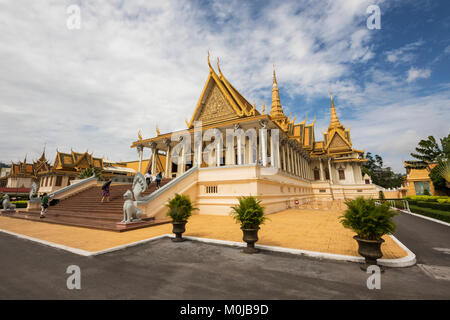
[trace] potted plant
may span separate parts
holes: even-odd
[[[192,215],[192,211],[197,209],[193,207],[189,196],[185,195],[175,194],[174,198],[168,200],[168,202],[166,205],[169,209],[166,215],[172,218],[173,232],[176,236],[172,241],[177,242],[181,242],[185,240],[182,235],[185,231],[185,226],[189,217]]]
[[[255,248],[255,242],[258,241],[258,235],[259,226],[265,222],[266,218],[264,212],[264,208],[260,204],[261,201],[252,196],[246,197],[238,197],[239,205],[231,207],[232,211],[231,215],[233,216],[237,223],[240,223],[243,234],[243,240],[247,243],[247,247],[243,249],[245,253],[257,253],[259,250]]]
[[[353,237],[358,243],[358,253],[365,258],[366,264],[360,268],[366,271],[368,266],[377,264],[377,259],[382,257],[381,245],[384,241],[381,236],[395,231],[395,225],[392,219],[397,213],[391,210],[388,203],[384,203],[376,205],[374,200],[370,199],[365,199],[361,196],[353,200],[344,201],[348,208],[340,218],[344,227],[352,229],[357,235]]]

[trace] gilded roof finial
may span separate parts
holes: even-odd
[[[219,61],[219,57],[217,57],[217,65],[220,76],[221,75],[222,77],[222,73],[220,67]]]
[[[158,137],[160,135],[160,131],[158,127],[158,125],[156,125],[156,132]]]
[[[277,85],[276,77],[275,68],[275,64],[273,64],[273,85]]]
[[[265,113],[265,103],[263,99],[262,103],[263,101],[262,111],[263,116]]]
[[[143,140],[141,132],[141,129],[140,131],[139,129],[138,134],[139,141],[142,141]]]
[[[213,70],[213,69],[210,63],[210,53],[208,49],[207,62],[208,60],[208,65],[211,71]]]
[[[280,100],[279,94],[279,90],[277,84],[275,70],[275,65],[273,65],[273,76],[272,97],[272,103],[270,115],[272,117],[286,117],[283,111]]]
[[[189,128],[190,127],[190,123],[185,119],[186,126]]]
[[[330,89],[331,107],[331,118],[330,122],[329,129],[338,127],[342,127],[341,123],[339,121],[336,111],[335,107],[331,90]]]

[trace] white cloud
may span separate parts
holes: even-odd
[[[393,63],[397,64],[400,63],[408,63],[412,62],[415,58],[416,57],[418,48],[424,44],[424,40],[420,40],[408,44],[403,46],[403,47],[385,52],[386,58],[387,61]]]
[[[449,45],[444,49],[444,53],[446,54],[450,54],[450,45]]]
[[[222,1],[206,2],[200,8],[197,2],[171,1],[139,1],[125,2],[81,1],[81,30],[66,29],[67,8],[72,2],[41,1],[37,2],[6,1],[0,4],[0,20],[2,24],[2,36],[0,42],[0,133],[4,138],[0,148],[0,161],[21,160],[27,151],[31,157],[38,157],[45,142],[51,158],[57,147],[61,150],[89,150],[116,160],[137,159],[136,151],[128,148],[141,128],[145,137],[154,135],[157,123],[162,133],[184,128],[184,118],[190,118],[207,76],[206,55],[209,49],[214,56],[222,57],[222,69],[235,86],[251,101],[270,100],[271,73],[272,63],[276,63],[277,71],[284,87],[293,96],[302,94],[309,98],[328,92],[330,83],[351,74],[350,64],[358,61],[364,63],[374,57],[370,45],[371,34],[365,27],[365,9],[372,1],[341,1],[319,2],[284,2],[274,1],[255,13],[252,2],[234,1],[225,5]]]
[[[423,69],[411,67],[408,71],[408,75],[406,81],[409,83],[421,78],[429,78],[431,74],[431,70],[429,69]]]
[[[61,150],[95,151],[96,155],[116,160],[137,160],[136,150],[128,148],[141,128],[144,137],[154,136],[157,123],[162,133],[185,128],[184,119],[191,117],[208,74],[206,62],[207,51],[211,50],[211,62],[220,55],[222,71],[250,102],[260,106],[263,98],[269,106],[271,98],[272,64],[275,63],[280,87],[284,93],[310,101],[328,94],[331,86],[336,97],[338,111],[345,124],[352,124],[352,139],[355,147],[386,154],[387,162],[402,171],[399,158],[406,156],[420,139],[432,133],[439,137],[448,131],[449,115],[442,112],[449,106],[448,96],[433,94],[420,98],[415,98],[415,92],[405,84],[404,77],[369,64],[375,56],[373,37],[378,33],[366,29],[366,7],[375,1],[271,1],[255,12],[255,1],[205,2],[200,8],[197,2],[173,1],[81,1],[81,30],[66,29],[66,7],[73,2],[36,1],[23,3],[13,0],[0,3],[0,20],[3,24],[0,45],[0,133],[3,138],[0,147],[0,161],[19,160],[28,152],[28,158],[38,158],[45,142],[52,161],[57,147]],[[307,113],[310,120],[317,114],[316,137],[321,140],[321,129],[328,127],[329,115],[319,113],[311,107],[285,104],[286,108],[297,113],[297,120]],[[424,42],[420,40],[388,53],[392,63],[413,61],[415,52]],[[364,82],[355,79],[353,65],[364,65]],[[387,3],[382,2],[383,13]]]

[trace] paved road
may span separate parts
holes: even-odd
[[[366,282],[369,275],[361,271],[358,264],[353,263],[328,261],[277,253],[265,252],[254,255],[243,254],[240,249],[188,241],[181,243],[172,243],[168,238],[95,257],[84,257],[0,233],[0,299],[167,299],[450,299],[450,281],[436,280],[427,275],[417,266],[398,269],[387,269],[381,278],[381,290],[367,290]],[[66,286],[67,275],[66,268],[70,265],[78,265],[81,269],[81,290],[68,290]]]
[[[403,213],[398,214],[394,219],[397,225],[397,230],[394,235],[412,251],[416,254],[417,264],[437,265],[450,267],[450,227],[431,221],[418,217]],[[442,250],[437,250],[434,248],[448,249],[447,254]]]

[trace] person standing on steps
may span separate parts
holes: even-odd
[[[149,188],[151,184],[152,180],[152,176],[150,172],[147,172],[145,175],[147,186]]]
[[[41,206],[40,219],[45,218],[49,204],[49,196],[48,198],[47,193],[44,193],[41,199]]]
[[[103,203],[106,197],[107,201],[108,202],[109,202],[110,192],[110,186],[112,181],[111,179],[109,180],[103,184],[102,189],[102,198],[101,202]]]
[[[159,172],[156,177],[155,179],[156,185],[156,189],[159,189],[160,188],[160,184],[162,179],[162,174],[163,173]]]

